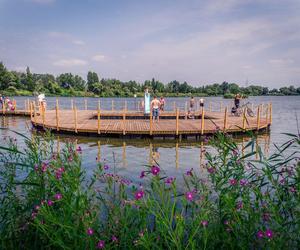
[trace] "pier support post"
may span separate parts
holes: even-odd
[[[124,108],[123,113],[123,135],[127,134],[126,133],[126,111]]]
[[[224,113],[224,122],[223,131],[226,132],[227,126],[227,108],[226,106]]]
[[[179,132],[179,108],[177,108],[176,111],[176,136],[178,136]]]
[[[78,123],[77,118],[77,108],[75,105],[74,110],[74,129],[75,133],[78,133],[77,124],[78,126],[77,121]]]
[[[205,125],[205,119],[204,115],[205,115],[204,107],[202,107],[201,120],[201,135],[205,134],[204,133]]]
[[[87,110],[87,99],[84,100],[85,106],[85,110]]]
[[[268,123],[269,117],[269,104],[267,104],[266,107],[266,114],[265,115],[266,125],[268,128],[268,125],[269,121]]]
[[[97,119],[97,123],[98,131],[97,131],[99,135],[101,133],[101,129],[99,128],[101,128],[100,124],[101,126],[100,121],[100,100],[98,100],[98,104]]]
[[[56,99],[56,108],[55,106],[56,114],[56,128],[58,132],[59,130],[59,110],[58,99]]]
[[[258,105],[257,110],[257,132],[259,130],[260,126],[260,111],[261,105]]]
[[[150,121],[149,126],[149,132],[151,136],[153,132],[153,123],[152,110],[150,110],[150,119],[149,123]]]
[[[243,117],[242,121],[243,131],[245,131],[246,127],[246,108],[244,108],[243,111]]]
[[[112,100],[111,105],[111,109],[113,112],[114,108],[114,100]]]

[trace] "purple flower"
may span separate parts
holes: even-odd
[[[192,168],[186,172],[186,175],[189,176],[193,176],[193,168]]]
[[[239,150],[235,149],[234,148],[233,153],[236,157],[238,155],[238,151]]]
[[[263,216],[262,216],[264,221],[269,221],[271,217],[269,213],[264,213]]]
[[[53,205],[53,201],[52,200],[48,200],[47,202],[48,206],[52,206]]]
[[[246,179],[241,179],[240,182],[241,187],[242,186],[246,186],[248,183]]]
[[[58,193],[57,194],[56,193],[54,197],[57,201],[58,200],[62,199],[62,194]]]
[[[206,227],[208,225],[208,221],[206,220],[202,220],[204,221],[201,221],[202,226]]]
[[[35,164],[34,166],[34,170],[37,171],[39,170],[39,168],[38,164]]]
[[[265,232],[266,237],[270,239],[273,237],[273,233],[271,229],[267,229]]]
[[[264,232],[260,230],[261,231],[258,231],[256,235],[257,235],[257,238],[263,238],[264,236]]]
[[[104,166],[104,170],[108,170],[109,168],[109,167],[106,163]]]
[[[42,164],[41,171],[44,172],[48,171],[47,170],[47,164],[43,163]]]
[[[79,153],[83,152],[82,151],[82,149],[79,145],[78,148],[75,150]]]
[[[118,242],[118,238],[114,235],[112,237],[112,242]]]
[[[145,176],[145,171],[142,171],[140,175],[140,178],[144,178]]]
[[[135,194],[135,199],[138,200],[142,198],[143,198],[144,194],[144,193],[141,189],[139,192],[138,190]]]
[[[37,212],[40,208],[40,206],[38,205],[37,206],[36,204],[35,209]]]
[[[105,241],[104,240],[100,240],[97,244],[97,248],[99,249],[103,249],[105,246]]]
[[[237,180],[235,179],[230,179],[229,181],[230,185],[234,186],[235,185],[237,184]]]
[[[168,177],[165,181],[166,184],[172,184],[175,180],[177,178],[172,177]]]
[[[289,191],[290,189],[290,192],[295,193],[296,191],[295,187],[290,187]]]
[[[236,208],[238,209],[242,209],[243,207],[243,202],[242,201],[238,201]]]
[[[185,196],[188,201],[192,201],[193,199],[193,192],[186,192]]]
[[[92,228],[88,228],[87,230],[87,234],[90,235],[90,236],[94,234],[94,230]]]
[[[157,175],[159,174],[160,170],[161,169],[157,166],[152,166],[151,169],[152,174],[156,176]]]
[[[212,174],[216,172],[216,169],[214,167],[210,167],[207,169],[210,174]]]

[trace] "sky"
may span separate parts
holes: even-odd
[[[69,72],[85,77],[89,70],[96,71],[101,78],[115,78],[123,81],[134,80],[141,82],[153,78],[166,83],[173,80],[184,81],[196,86],[226,81],[238,83],[243,86],[247,84],[257,84],[270,87],[277,87],[291,85],[300,87],[300,0],[150,0],[4,0],[0,0],[0,60],[11,70],[24,71],[28,65],[32,72],[57,74]]]

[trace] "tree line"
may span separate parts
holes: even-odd
[[[50,74],[40,74],[32,73],[29,67],[26,68],[26,72],[11,71],[6,68],[4,64],[0,61],[0,91],[6,95],[34,95],[38,93],[45,93],[46,95],[67,96],[89,96],[112,97],[116,96],[129,97],[135,94],[139,96],[143,95],[144,90],[146,87],[152,92],[158,95],[171,96],[185,96],[189,95],[200,96],[218,96],[222,95],[226,97],[230,97],[235,94],[240,93],[247,96],[274,95],[300,95],[300,87],[297,88],[293,86],[269,89],[268,87],[253,85],[242,87],[235,83],[229,83],[225,81],[222,83],[217,83],[196,87],[189,84],[185,81],[181,83],[175,80],[165,84],[155,79],[147,80],[142,83],[131,81],[126,82],[115,79],[110,79],[100,78],[96,72],[88,71],[86,81],[81,76],[70,73],[63,73],[57,76]]]

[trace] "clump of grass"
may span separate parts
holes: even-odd
[[[299,234],[300,202],[299,137],[291,135],[288,142],[277,148],[276,152],[267,158],[259,149],[255,152],[254,139],[245,146],[248,153],[243,154],[236,143],[222,133],[217,133],[210,141],[214,153],[205,152],[207,161],[205,167],[208,177],[204,179],[191,169],[182,177],[184,186],[179,186],[180,181],[173,177],[165,174],[161,166],[147,166],[140,174],[141,184],[133,182],[117,174],[114,166],[99,164],[91,179],[86,179],[85,174],[81,167],[81,147],[75,149],[72,143],[67,143],[60,153],[56,153],[53,148],[53,139],[47,136],[43,138],[37,137],[33,140],[25,137],[26,147],[21,150],[13,139],[8,140],[7,146],[1,147],[0,184],[1,189],[0,226],[1,248],[9,249],[169,249],[298,249],[300,242]],[[259,154],[259,160],[252,159],[255,153]]]

